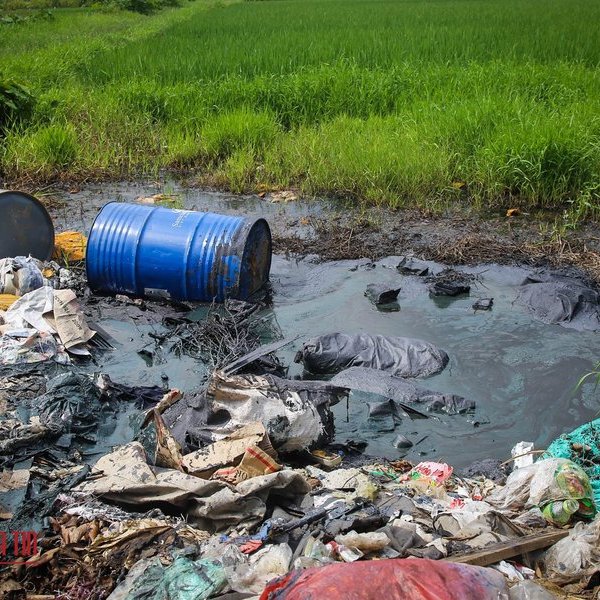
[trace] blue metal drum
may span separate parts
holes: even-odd
[[[266,220],[116,202],[111,202],[103,207],[92,225],[87,245],[86,260],[88,283],[93,291],[108,293],[121,293],[138,296],[157,291],[166,292],[173,299],[210,302],[221,302],[228,298],[245,300],[264,286],[269,276],[272,248],[270,229]]]

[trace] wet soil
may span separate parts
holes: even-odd
[[[352,392],[349,404],[335,406],[337,442],[366,441],[368,454],[397,458],[402,454],[392,444],[399,433],[409,438],[414,445],[405,455],[412,460],[432,459],[448,461],[458,467],[485,457],[507,459],[513,444],[522,439],[534,441],[537,448],[544,448],[553,438],[594,418],[598,408],[593,381],[575,390],[578,379],[591,369],[600,352],[600,338],[594,332],[579,332],[537,322],[516,300],[519,287],[534,266],[548,264],[569,267],[578,276],[580,267],[595,279],[597,240],[592,229],[578,232],[578,238],[569,242],[548,239],[531,216],[472,218],[456,213],[437,216],[409,211],[394,212],[376,208],[365,212],[328,201],[300,200],[281,204],[256,196],[239,196],[173,187],[171,198],[159,200],[167,206],[267,218],[273,231],[276,252],[271,272],[273,303],[266,310],[286,338],[299,336],[296,342],[278,353],[292,378],[306,376],[292,358],[304,339],[332,331],[364,332],[420,338],[437,344],[450,354],[450,365],[444,372],[421,383],[423,387],[472,399],[478,404],[474,414],[437,416],[424,420],[404,419],[400,425],[368,419],[368,404],[373,395]],[[83,370],[107,372],[114,381],[129,385],[168,385],[192,393],[206,382],[207,366],[189,357],[172,354],[163,317],[177,317],[177,307],[146,302],[140,306],[125,299],[99,299],[89,295],[84,300],[86,315],[111,335],[116,350],[97,355]],[[110,201],[133,201],[163,192],[165,188],[130,184],[95,186],[74,193],[60,192],[47,199],[57,230],[77,229],[87,234],[100,207]],[[422,278],[399,274],[395,267],[406,253],[460,266],[462,271],[475,276],[470,295],[455,298],[431,297]],[[401,287],[397,310],[389,312],[378,309],[363,294],[371,283]],[[472,305],[478,298],[494,297],[492,311],[474,311]],[[111,440],[127,441],[128,433],[116,428]]]
[[[49,207],[58,230],[71,228],[88,231],[99,209],[110,200],[131,202],[166,193],[167,198],[156,200],[160,204],[170,207],[267,218],[272,229],[275,253],[297,256],[315,255],[322,260],[337,260],[367,258],[375,260],[391,255],[413,254],[418,257],[450,264],[467,265],[493,262],[499,264],[551,265],[555,267],[577,267],[595,282],[600,283],[600,227],[594,224],[583,225],[576,230],[568,232],[555,226],[559,217],[553,214],[517,212],[516,216],[507,217],[504,211],[482,215],[457,204],[454,209],[435,213],[412,209],[392,210],[381,207],[360,207],[340,201],[301,198],[287,202],[274,202],[275,195],[235,195],[184,187],[176,183],[145,184],[124,182],[91,185],[83,189],[52,189],[42,199]]]

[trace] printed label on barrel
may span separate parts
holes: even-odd
[[[191,214],[192,214],[192,211],[188,211],[176,209],[172,211],[178,213],[175,220],[172,224],[171,227],[176,228],[180,228],[187,217]]]

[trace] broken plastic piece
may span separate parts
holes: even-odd
[[[407,437],[402,434],[399,434],[394,441],[393,446],[399,449],[407,449],[413,446],[413,442],[407,438]]]

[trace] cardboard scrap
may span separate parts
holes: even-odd
[[[154,460],[155,465],[161,467],[174,469],[182,471],[182,460],[181,447],[172,435],[158,411],[155,408],[152,412],[152,416],[155,426],[157,438],[156,449]]]
[[[20,489],[25,487],[29,484],[30,473],[28,469],[17,469],[11,471],[5,470],[0,473],[0,493],[4,493],[10,491]]]
[[[243,481],[234,487],[219,481],[209,481],[175,470],[149,465],[145,451],[140,442],[131,442],[100,458],[96,464],[94,474],[76,487],[73,491],[93,495],[126,507],[136,506],[136,510],[143,511],[169,504],[191,524],[204,531],[220,531],[241,523],[248,528],[256,525],[264,520],[271,495],[288,498],[296,498],[310,492],[310,487],[301,474],[290,470],[284,470]]]
[[[66,349],[72,351],[76,347],[89,341],[96,334],[87,325],[76,296],[72,290],[67,289],[65,290],[54,290],[53,307],[53,317],[45,316],[46,320],[54,327],[61,341]]]
[[[259,447],[255,445],[247,448],[238,467],[228,467],[219,469],[211,476],[211,480],[222,480],[234,485],[246,480],[263,475],[271,474],[281,470],[283,467]]]
[[[268,454],[257,445],[254,445],[247,448],[245,453],[237,469],[238,475],[236,483],[255,477],[276,472],[282,469],[282,466],[278,463]]]
[[[247,448],[258,446],[270,456],[274,458],[276,454],[271,445],[263,424],[259,422],[253,422],[238,429],[227,437],[208,446],[183,457],[183,466],[187,472],[202,478],[208,479],[219,469],[238,465],[245,453]]]
[[[148,425],[150,421],[155,420],[155,411],[159,415],[163,414],[165,410],[183,398],[183,395],[181,391],[177,389],[172,389],[165,393],[165,394],[156,406],[147,412],[141,425],[142,429]]]

